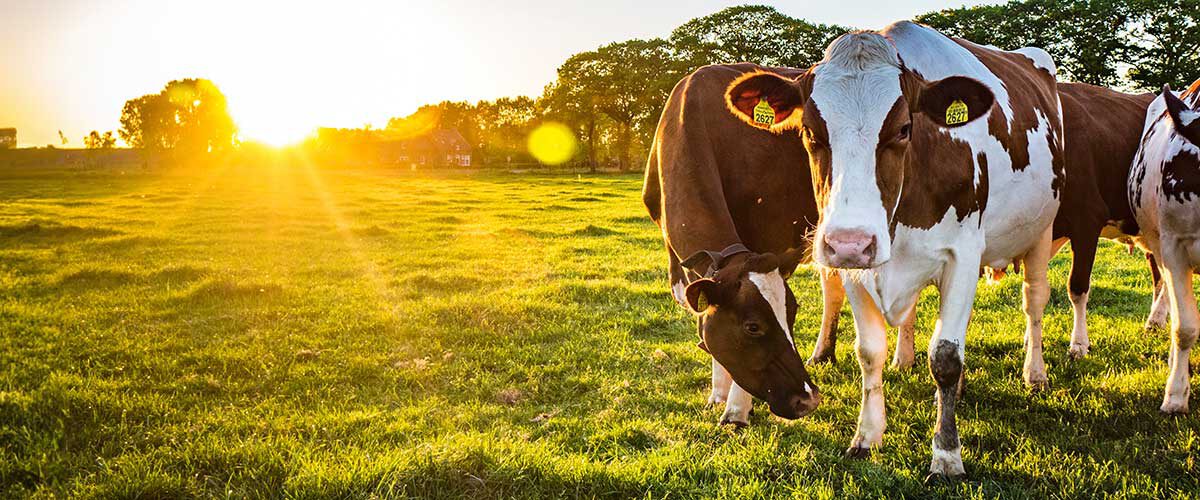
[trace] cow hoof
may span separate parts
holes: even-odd
[[[749,422],[740,421],[729,418],[722,418],[719,425],[724,426],[729,425],[733,426],[734,430],[739,430],[749,426]]]
[[[1074,344],[1069,347],[1068,353],[1069,357],[1073,360],[1080,360],[1087,356],[1089,351],[1089,347],[1085,345],[1078,345]]]
[[[807,365],[834,364],[836,363],[836,356],[831,353],[823,353],[825,354],[811,356],[806,362]]]
[[[898,360],[894,359],[891,364],[891,366],[894,370],[904,372],[911,370],[914,365],[914,360],[911,358],[903,360]]]
[[[863,447],[851,446],[845,453],[845,457],[853,459],[861,460],[869,458],[872,449]]]
[[[1025,384],[1031,393],[1037,393],[1045,390],[1049,388],[1049,384],[1048,377],[1044,374],[1039,375],[1025,377]]]
[[[926,486],[947,485],[956,484],[965,478],[965,474],[958,474],[950,475],[942,473],[931,473],[925,477],[924,483]]]
[[[1144,326],[1144,330],[1151,332],[1161,331],[1166,329],[1166,322],[1147,321]]]
[[[714,394],[709,397],[707,401],[707,406],[715,406],[719,404],[723,404],[727,401],[725,397],[718,396]]]
[[[1189,414],[1189,408],[1186,401],[1181,403],[1169,402],[1164,402],[1159,411],[1166,416],[1179,416]]]

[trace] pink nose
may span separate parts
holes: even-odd
[[[875,257],[877,245],[875,236],[859,229],[839,229],[826,232],[824,240],[827,265],[838,268],[868,268]]]

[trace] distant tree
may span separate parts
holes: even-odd
[[[1168,83],[1177,89],[1186,87],[1200,76],[1200,0],[1133,0],[1129,2],[1132,20],[1131,35],[1135,49],[1133,56],[1133,67],[1128,72],[1128,76],[1136,86],[1142,89],[1156,91]]]
[[[585,88],[570,84],[579,81],[577,59],[573,57],[558,69],[559,79],[546,86],[539,103],[541,114],[547,119],[558,121],[574,129],[583,144],[589,170],[594,173],[598,166],[598,137],[601,114],[597,106],[597,98],[584,92]]]
[[[574,114],[590,121],[593,128],[594,110],[608,117],[614,123],[618,165],[621,170],[627,170],[631,167],[635,133],[643,144],[648,142],[647,137],[653,134],[653,122],[657,120],[670,89],[680,79],[682,70],[670,44],[660,39],[647,40],[633,40],[606,45],[594,51],[577,54],[568,59],[559,69],[558,79],[555,84],[563,92],[555,99],[569,99],[573,104],[557,103],[558,108],[568,115]],[[589,133],[590,151],[594,151],[594,128]]]
[[[58,135],[60,139],[62,145],[66,145],[70,142],[69,141],[65,135],[62,130],[58,130]]]
[[[825,48],[834,38],[850,30],[844,27],[814,24],[782,14],[771,6],[747,5],[728,8],[707,16],[693,19],[675,29],[669,38],[687,72],[706,64],[749,62],[771,66],[808,67],[822,59]]]
[[[160,93],[147,95],[127,101],[122,111],[120,136],[130,146],[154,149],[177,150],[187,153],[202,153],[220,151],[233,147],[236,142],[236,127],[229,113],[226,98],[212,82],[205,79],[185,79],[169,82]]]
[[[115,147],[116,139],[114,136],[112,131],[107,131],[103,134],[101,134],[97,131],[93,130],[86,136],[82,139],[87,149],[111,149]]]
[[[1023,47],[1040,47],[1052,54],[1062,78],[1100,85],[1114,85],[1120,82],[1117,61],[1127,60],[1132,48],[1126,36],[1130,15],[1127,3],[1119,0],[1015,0],[1005,4],[949,9],[917,16],[916,21],[926,24],[946,34],[966,39],[976,43],[1011,50]]]
[[[539,121],[538,107],[535,100],[526,96],[519,96],[512,98],[501,98],[494,101],[481,101],[475,106],[474,115],[482,145],[481,150],[485,162],[507,162],[514,158],[524,161],[531,160],[526,149],[527,138]]]

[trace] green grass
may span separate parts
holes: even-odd
[[[1065,290],[1069,253],[1054,258],[1045,342],[1051,389],[1031,396],[1019,379],[1023,355],[1019,276],[981,287],[967,348],[969,391],[958,412],[968,481],[925,487],[935,407],[924,354],[936,307],[931,293],[919,305],[917,370],[885,373],[889,425],[883,447],[867,462],[841,458],[854,430],[860,393],[849,310],[843,312],[838,364],[812,370],[826,401],[812,416],[792,423],[774,417],[759,403],[750,428],[737,432],[716,425],[721,409],[706,407],[709,362],[695,344],[693,320],[668,295],[660,236],[641,208],[638,176],[425,175],[267,168],[158,173],[135,171],[0,170],[0,495],[16,497],[570,497],[800,497],[895,496],[1172,497],[1200,492],[1195,456],[1200,449],[1200,417],[1165,418],[1157,413],[1166,370],[1167,336],[1140,329],[1151,299],[1143,259],[1113,244],[1103,244],[1091,298],[1092,355],[1076,363],[1066,357],[1071,318]],[[821,309],[814,272],[801,270],[791,283],[802,306],[796,327],[800,347],[811,350]]]

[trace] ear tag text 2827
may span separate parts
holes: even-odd
[[[774,125],[775,121],[775,112],[768,102],[764,99],[760,99],[759,103],[753,108],[753,121],[758,124],[769,125],[767,126]]]
[[[969,120],[968,106],[961,100],[955,100],[947,107],[946,112],[945,121],[947,125],[955,125],[965,123]]]

